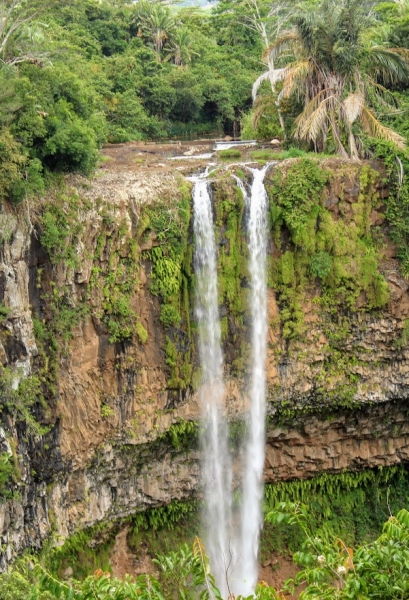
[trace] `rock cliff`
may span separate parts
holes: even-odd
[[[0,568],[4,567],[26,547],[39,548],[53,532],[59,541],[80,528],[179,500],[195,499],[200,493],[196,423],[201,414],[196,395],[200,372],[195,350],[194,281],[190,219],[190,185],[178,171],[169,167],[110,169],[109,164],[90,180],[72,176],[30,207],[25,203],[15,212],[5,206],[0,216],[0,360],[2,364],[0,450]],[[325,176],[307,198],[314,197],[303,226],[313,228],[305,241],[290,221],[284,199],[296,159],[277,165],[266,181],[272,203],[270,269],[268,380],[269,418],[265,478],[267,482],[310,477],[323,471],[336,472],[397,464],[409,460],[409,421],[406,404],[409,387],[409,302],[408,285],[401,275],[383,212],[388,193],[380,166],[326,160],[317,167]],[[246,409],[246,363],[248,356],[245,206],[228,169],[215,172],[212,182],[219,249],[220,302],[226,361],[227,412],[234,423],[240,424]]]

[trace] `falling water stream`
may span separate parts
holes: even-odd
[[[238,566],[241,579],[237,586],[237,592],[245,596],[253,593],[258,580],[258,554],[259,538],[262,521],[263,470],[265,453],[265,422],[266,414],[265,391],[265,370],[267,339],[267,296],[266,273],[267,238],[268,238],[267,219],[268,198],[263,182],[268,165],[261,170],[253,170],[253,180],[250,197],[248,228],[249,246],[250,310],[252,325],[251,346],[250,405],[248,420],[248,434],[245,449],[241,517],[241,541]]]
[[[242,502],[239,523],[232,516],[232,469],[228,447],[228,427],[224,410],[223,362],[218,304],[217,275],[217,257],[214,236],[211,199],[205,178],[195,178],[193,193],[195,245],[195,270],[197,278],[196,313],[199,326],[199,348],[202,371],[202,383],[200,393],[203,410],[202,461],[205,507],[206,548],[210,559],[211,568],[223,598],[227,598],[230,592],[247,596],[254,592],[258,577],[258,554],[259,536],[262,523],[261,505],[263,490],[262,478],[265,447],[265,372],[267,325],[266,259],[267,245],[267,195],[263,184],[267,166],[260,170],[252,169],[253,179],[250,196],[240,179],[236,179],[245,199],[249,215],[248,220],[250,291],[250,309],[252,324],[251,346],[252,350],[249,397],[248,432],[244,453],[242,488]]]
[[[214,235],[212,208],[207,181],[202,178],[195,178],[193,193],[195,246],[194,262],[197,280],[196,293],[196,313],[199,329],[199,349],[202,372],[202,380],[200,395],[203,413],[202,442],[202,463],[205,505],[206,547],[212,570],[223,597],[226,597],[227,590],[225,570],[229,554],[229,523],[231,511],[231,468],[228,449],[228,428],[224,410],[223,363],[221,345],[221,336],[218,306],[217,259]]]

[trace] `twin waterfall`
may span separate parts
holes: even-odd
[[[252,348],[250,382],[248,395],[250,404],[247,421],[247,437],[244,450],[240,508],[235,507],[232,499],[234,486],[232,461],[230,457],[223,377],[223,361],[218,303],[217,270],[217,253],[214,235],[212,205],[207,181],[204,177],[194,179],[193,199],[194,211],[195,253],[194,258],[197,281],[196,313],[199,329],[199,351],[202,370],[202,382],[200,394],[203,409],[202,448],[202,461],[205,511],[204,520],[206,549],[210,559],[211,568],[223,598],[227,599],[230,594],[247,596],[253,593],[258,579],[258,553],[259,535],[262,522],[261,504],[263,491],[262,479],[265,447],[265,371],[267,327],[266,257],[267,249],[267,196],[263,182],[267,166],[260,170],[253,169],[253,182],[249,196],[241,181],[237,180],[246,202],[248,230],[250,291],[249,300],[252,326],[251,341]]]

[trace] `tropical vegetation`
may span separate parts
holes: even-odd
[[[304,0],[296,6],[269,0],[219,0],[211,10],[164,0],[95,0],[60,2],[53,0],[3,0],[0,9],[0,197],[19,202],[26,196],[41,192],[49,173],[57,171],[92,171],[97,164],[102,143],[211,134],[233,134],[268,139],[278,137],[305,150],[324,150],[355,158],[369,154],[373,137],[387,140],[397,149],[404,149],[408,134],[408,4],[403,0],[379,1],[340,0]],[[252,89],[254,83],[255,104],[253,110]]]
[[[316,151],[326,151],[329,147],[343,157],[358,158],[363,155],[365,146],[363,135],[390,141],[398,149],[404,150],[407,142],[403,136],[380,122],[376,115],[383,112],[399,113],[397,98],[392,91],[400,85],[407,86],[409,79],[409,50],[403,46],[391,47],[388,42],[387,35],[376,28],[375,14],[363,3],[357,0],[325,0],[314,6],[302,6],[292,19],[293,27],[279,34],[263,55],[269,68],[255,81],[253,92],[255,99],[261,82],[268,80],[277,96],[277,110],[285,111],[285,107],[292,103],[296,114],[292,135],[296,139],[312,143]],[[345,147],[347,143],[349,147],[349,154]]]
[[[305,537],[303,548],[294,555],[294,560],[301,568],[294,579],[287,580],[280,591],[260,581],[254,594],[246,599],[239,595],[237,600],[283,600],[298,587],[302,586],[300,600],[404,600],[409,595],[409,512],[403,509],[385,523],[381,535],[373,542],[359,545],[356,549],[348,546],[342,539],[321,533],[318,538],[308,525],[308,508],[300,503],[281,502],[266,517],[272,523],[286,522],[301,529]],[[21,560],[18,565],[0,576],[0,600],[90,600],[166,600],[172,598],[176,600],[223,600],[210,572],[208,559],[200,539],[196,538],[192,547],[185,545],[165,556],[161,555],[154,559],[157,574],[128,575],[123,579],[112,578],[110,573],[99,569],[82,581],[57,579],[36,558],[28,556]]]

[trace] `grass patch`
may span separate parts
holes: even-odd
[[[218,156],[222,159],[240,158],[241,154],[240,150],[232,148],[231,149],[227,149],[219,151]]]
[[[267,149],[263,150],[257,150],[252,152],[250,157],[254,160],[266,161],[269,160],[276,160],[278,156],[281,153],[278,153],[270,149]]]
[[[311,154],[304,151],[298,148],[291,148],[287,150],[278,151],[271,149],[256,150],[251,153],[251,158],[254,160],[266,161],[271,160],[283,160],[289,158],[296,158],[305,157]]]

